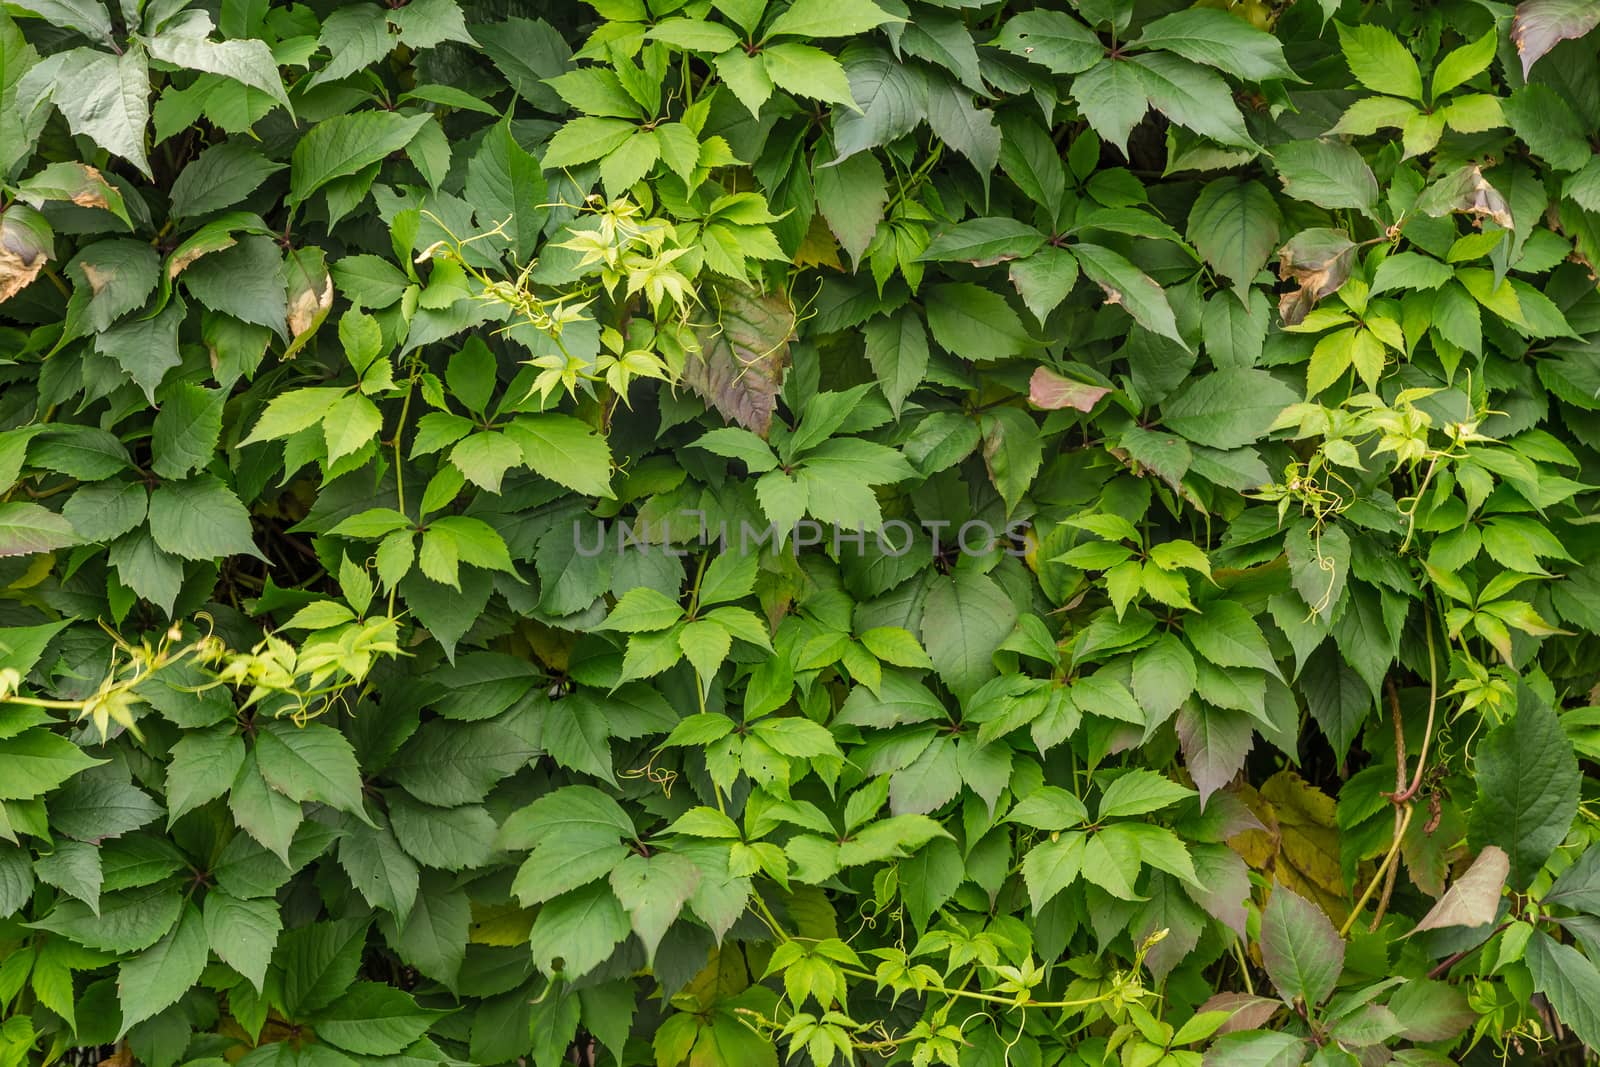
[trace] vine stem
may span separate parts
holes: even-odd
[[[414,364],[412,373],[408,380],[400,414],[392,440],[395,469],[397,501],[397,509],[403,516],[405,512],[405,500],[403,478],[402,437],[417,379],[417,371]],[[394,616],[396,588],[391,587],[388,594],[388,615]],[[420,512],[418,518],[420,524],[421,517]]]
[[[1381,877],[1383,889],[1369,929],[1376,931],[1387,909],[1397,878],[1398,864],[1392,862],[1406,832],[1414,812],[1413,799],[1420,789],[1424,774],[1435,720],[1437,704],[1437,675],[1432,626],[1424,603],[1424,626],[1429,662],[1429,699],[1426,725],[1415,771],[1408,781],[1406,747],[1398,691],[1392,679],[1388,680],[1386,688],[1389,699],[1396,746],[1396,788],[1390,798],[1395,810],[1394,840],[1385,861],[1386,869],[1380,869],[1347,923],[1349,927]]]
[[[1435,721],[1437,702],[1437,671],[1432,626],[1424,603],[1424,623],[1429,665],[1429,702],[1424,737],[1419,753],[1417,767],[1408,786],[1404,779],[1404,755],[1397,750],[1397,763],[1400,775],[1397,779],[1397,793],[1394,800],[1397,804],[1411,801],[1420,789]],[[1398,709],[1396,700],[1396,729],[1399,730]]]
[[[918,991],[960,997],[1017,1008],[1063,1009],[1091,1007],[1114,999],[1118,994],[1116,988],[1091,998],[1045,1002],[1046,1001],[1020,1000],[1015,998],[948,987],[938,983],[931,983]],[[877,977],[870,973],[847,967],[839,967],[842,974],[864,980],[877,981]]]
[[[1403,837],[1408,828],[1414,813],[1414,807],[1407,802],[1402,809],[1403,813],[1400,819],[1391,845],[1376,873],[1352,909],[1349,916],[1339,930],[1341,938],[1347,936],[1367,903],[1378,889],[1380,884],[1386,876],[1390,866],[1397,858]]]

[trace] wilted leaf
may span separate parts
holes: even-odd
[[[25,205],[12,204],[0,217],[0,302],[8,299],[27,286],[37,277],[53,254],[52,232],[44,217],[35,210]]]
[[[1341,232],[1327,229],[1311,229],[1299,233],[1279,250],[1279,276],[1284,280],[1294,282],[1299,288],[1281,295],[1278,309],[1286,326],[1298,325],[1321,299],[1337,291],[1347,280],[1354,265],[1358,246]]]
[[[716,288],[711,304],[718,312],[718,324],[699,332],[700,351],[691,355],[684,369],[683,380],[726,418],[764,436],[769,430],[796,322],[794,309],[782,294],[761,294],[744,287],[724,286]]]
[[[1419,932],[1449,926],[1477,927],[1494,921],[1509,872],[1509,857],[1497,846],[1489,845],[1482,850],[1464,875],[1455,881],[1414,929]]]
[[[1528,77],[1534,64],[1561,41],[1580,38],[1600,24],[1600,5],[1588,0],[1524,0],[1516,9],[1509,34],[1520,58],[1524,79]]]
[[[1046,367],[1037,367],[1030,379],[1029,400],[1035,407],[1048,410],[1072,408],[1086,413],[1092,411],[1099,400],[1111,392],[1111,388],[1075,381],[1065,377]]]

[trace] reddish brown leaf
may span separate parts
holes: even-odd
[[[1086,413],[1092,411],[1099,400],[1110,393],[1111,389],[1069,379],[1041,365],[1034,372],[1030,380],[1029,401],[1036,407],[1048,410],[1072,408]]]

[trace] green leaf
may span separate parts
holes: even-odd
[[[1288,1033],[1252,1030],[1225,1034],[1208,1049],[1204,1059],[1204,1067],[1292,1067],[1305,1063],[1306,1040]]]
[[[1018,611],[1003,589],[990,577],[972,569],[962,568],[951,576],[934,583],[928,593],[923,615],[922,641],[941,679],[958,695],[968,696],[997,673],[992,659],[1015,624]]]
[[[1454,276],[1454,272],[1450,266],[1425,255],[1409,251],[1389,255],[1378,267],[1374,274],[1371,289],[1372,295],[1395,289],[1415,289],[1430,290],[1438,288]]]
[[[248,513],[233,492],[216,477],[205,474],[183,481],[163,483],[151,493],[149,508],[150,534],[163,550],[187,559],[205,559],[238,555],[260,556],[252,540]]]
[[[759,55],[767,75],[775,85],[797,95],[853,107],[848,78],[838,61],[819,48],[790,42],[767,46]]]
[[[0,557],[18,556],[51,551],[77,544],[82,540],[64,516],[36,504],[24,502],[0,502]]]
[[[1289,196],[1331,209],[1350,208],[1371,214],[1379,194],[1378,183],[1371,170],[1358,151],[1345,143],[1318,139],[1293,141],[1273,147],[1273,161],[1285,191]]]
[[[438,719],[423,725],[392,761],[387,770],[388,777],[422,802],[446,807],[482,801],[494,784],[524,766],[536,753],[532,747],[497,722],[464,723]]]
[[[609,879],[613,892],[629,916],[633,930],[645,948],[647,966],[653,966],[657,949],[663,937],[700,881],[702,871],[690,861],[671,853],[659,853],[648,857],[631,855],[611,871]]]
[[[1058,836],[1034,846],[1023,859],[1022,871],[1031,904],[1036,914],[1055,896],[1072,885],[1080,876],[1085,856],[1086,837],[1083,833],[1074,832]]]
[[[448,1013],[420,1007],[410,994],[386,984],[375,982],[358,982],[331,1005],[318,1012],[312,1021],[320,1039],[347,1051],[362,1055],[386,1056],[400,1054],[423,1036],[435,1021]]]
[[[852,261],[858,264],[882,221],[888,198],[887,186],[881,164],[868,152],[852,156],[836,166],[818,167],[813,178],[816,204],[842,248],[850,255]]]
[[[1279,884],[1275,886],[1261,920],[1261,946],[1263,966],[1284,1000],[1302,1002],[1309,1008],[1317,1006],[1331,994],[1343,968],[1345,957],[1345,945],[1326,914],[1304,898]]]
[[[291,162],[291,183],[287,202],[297,206],[331,181],[354,174],[409,144],[419,129],[429,118],[428,114],[406,115],[392,111],[364,110],[334,116],[318,123],[299,140],[294,149]]]
[[[178,382],[166,390],[161,409],[154,422],[152,469],[163,479],[179,479],[208,464],[214,455],[221,431],[222,413],[226,397],[222,390],[210,390],[188,382]]]
[[[351,3],[336,8],[323,19],[317,41],[318,49],[329,52],[329,59],[306,83],[312,88],[327,82],[340,80],[364,68],[376,64],[392,51],[396,43],[392,37],[383,10],[373,3]]]
[[[766,27],[766,36],[791,35],[811,38],[852,36],[864,33],[885,23],[899,20],[868,0],[796,0]]]
[[[321,802],[367,821],[362,797],[360,771],[350,744],[337,730],[320,722],[297,726],[291,721],[279,720],[263,724],[257,732],[255,753],[262,777],[275,789],[292,800]]]
[[[927,79],[921,68],[902,62],[886,49],[858,45],[848,49],[841,57],[850,85],[850,93],[859,111],[836,111],[833,117],[834,164],[872,147],[884,145],[913,130],[924,119],[928,94]]]
[[[1096,134],[1125,152],[1130,134],[1148,112],[1150,105],[1140,70],[1129,61],[1108,59],[1098,62],[1074,80],[1071,90],[1073,99]]]
[[[540,909],[529,936],[534,964],[547,975],[561,974],[569,980],[582,977],[603,962],[632,929],[628,915],[608,885],[594,885],[552,899]]]
[[[1387,29],[1369,21],[1353,27],[1335,23],[1346,62],[1355,78],[1368,88],[1381,93],[1403,96],[1420,102],[1423,98],[1421,77],[1416,61],[1397,37]]]
[[[964,261],[976,266],[986,266],[1031,255],[1045,243],[1046,235],[1019,220],[1003,217],[992,217],[967,220],[937,234],[919,258],[925,261]]]
[[[1572,946],[1559,943],[1542,931],[1536,931],[1527,943],[1526,960],[1535,990],[1547,997],[1562,1022],[1569,1028],[1591,1049],[1600,1047],[1600,972],[1594,963]]]
[[[386,913],[380,913],[379,922],[385,938],[401,959],[425,975],[449,987],[455,985],[464,960],[471,914],[466,894],[455,886],[452,877],[441,872],[424,871],[415,904],[403,926]]]
[[[1124,307],[1139,325],[1152,332],[1169,338],[1188,348],[1177,327],[1172,309],[1164,291],[1149,276],[1116,252],[1098,245],[1079,242],[1071,248],[1085,275],[1105,290],[1107,301]]]
[[[0,173],[12,174],[16,164],[33,151],[34,144],[47,117],[43,110],[36,108],[29,114],[19,100],[23,77],[38,63],[39,55],[9,16],[0,17]],[[100,20],[106,19],[104,6],[85,4],[86,9],[94,11]],[[5,287],[0,285],[0,300],[7,295]]]
[[[1099,63],[1106,54],[1105,46],[1088,27],[1063,11],[1035,10],[1017,15],[1007,21],[996,41],[1001,48],[1061,75],[1080,74]]]
[[[892,315],[876,317],[868,322],[864,329],[867,356],[884,394],[896,416],[900,414],[905,401],[926,376],[929,358],[928,340],[921,317],[905,308]]]
[[[1132,690],[1140,705],[1149,711],[1153,719],[1164,720],[1176,711],[1193,692],[1196,679],[1195,660],[1183,642],[1171,634],[1163,634],[1154,642],[1135,655],[1132,667]]]
[[[276,902],[269,899],[247,900],[237,898],[220,889],[211,889],[206,895],[203,906],[203,927],[210,951],[244,977],[259,991],[263,989],[267,969],[282,928],[282,921]]]
[[[156,943],[139,955],[121,964],[117,982],[123,1027],[128,1028],[176,1003],[198,980],[208,958],[208,943],[201,915],[193,904],[185,903],[177,924]]]
[[[536,473],[582,494],[610,498],[611,455],[607,442],[585,423],[571,416],[555,414],[518,416],[504,431],[522,450],[524,463]]]
[[[1256,146],[1244,124],[1243,117],[1226,82],[1218,74],[1173,55],[1157,52],[1137,56],[1127,62],[1134,68],[1144,95],[1152,106],[1173,121],[1221,144],[1252,149]]]
[[[180,301],[175,300],[153,318],[128,320],[98,334],[95,339],[95,347],[100,354],[113,358],[151,400],[168,372],[182,362],[178,346],[179,329],[184,317],[184,308]]]
[[[727,51],[739,42],[740,37],[734,30],[721,24],[694,18],[675,18],[665,19],[657,23],[646,32],[646,39],[663,41],[674,46],[692,51],[719,53]]]
[[[62,54],[59,78],[50,98],[75,134],[85,136],[108,151],[133,163],[147,178],[152,175],[145,150],[145,139],[149,118],[149,73],[144,49],[135,47],[116,55],[83,47]]]
[[[1072,793],[1055,786],[1041,786],[1020,799],[1007,815],[1005,820],[1053,832],[1081,825],[1089,821],[1088,811],[1082,801]]]
[[[141,951],[157,943],[177,923],[184,901],[179,892],[168,883],[159,883],[151,886],[102,895],[98,914],[81,901],[71,900],[58,903],[45,919],[31,925],[36,928],[58,933],[87,947],[125,955]]]
[[[1492,29],[1470,44],[1455,49],[1438,61],[1433,73],[1431,91],[1432,97],[1436,100],[1488,68],[1495,55],[1498,42],[1498,33]]]
[[[977,362],[986,362],[1018,355],[1034,343],[1016,313],[999,294],[971,283],[944,283],[931,288],[927,295],[926,311],[928,327],[934,338],[944,349],[960,357]]]
[[[283,932],[272,961],[281,973],[281,1008],[289,1018],[300,1018],[334,1002],[352,986],[358,972],[370,922],[367,918],[350,918],[334,921],[317,921]]]
[[[1192,61],[1215,67],[1244,81],[1281,80],[1299,80],[1284,59],[1282,43],[1272,35],[1256,28],[1249,21],[1230,12],[1212,8],[1193,7],[1164,16],[1147,24],[1132,45],[1167,50]]]
[[[481,226],[505,225],[510,250],[517,263],[526,262],[534,253],[547,213],[542,206],[548,199],[547,186],[538,160],[516,141],[508,121],[494,127],[484,135],[482,146],[467,164],[464,194]]]
[[[453,871],[485,866],[493,855],[498,828],[494,820],[483,807],[472,805],[444,808],[416,803],[400,793],[389,797],[389,814],[394,835],[406,853],[423,865]]]
[[[385,820],[380,817],[375,826],[347,825],[338,845],[338,859],[356,889],[371,907],[389,913],[404,922],[415,902],[419,885],[419,869],[400,846]]]
[[[1192,442],[1218,449],[1234,449],[1253,443],[1264,435],[1285,407],[1298,401],[1296,394],[1266,371],[1256,369],[1228,368],[1190,379],[1175,395],[1164,402],[1162,406],[1163,423]]]
[[[292,108],[277,70],[277,63],[266,42],[258,39],[234,39],[215,43],[203,35],[187,32],[196,25],[188,22],[178,29],[162,31],[146,40],[152,58],[188,69],[209,72],[261,91],[292,112]]]
[[[1122,774],[1107,787],[1100,800],[1097,817],[1101,821],[1143,814],[1163,808],[1195,795],[1195,790],[1177,784],[1157,773],[1142,769],[1133,769]]]
[[[189,811],[224,794],[236,777],[246,755],[242,740],[228,725],[205,731],[189,731],[173,746],[166,774],[166,795],[170,824]]]
[[[85,904],[93,911],[98,911],[103,878],[103,872],[100,849],[95,845],[77,841],[58,841],[53,852],[39,856],[34,862],[34,871],[41,882],[52,885]]]
[[[112,42],[112,25],[104,4],[95,0],[21,0],[7,6],[21,15],[33,15],[48,20],[53,24],[80,32],[86,36],[108,43]]]
[[[270,787],[259,770],[256,755],[253,751],[247,754],[231,786],[229,804],[237,825],[264,847],[278,856],[285,865],[289,865],[289,847],[303,818],[300,804]]]
[[[1532,882],[1555,847],[1565,838],[1576,814],[1581,778],[1574,751],[1555,712],[1525,686],[1519,688],[1515,717],[1489,731],[1478,744],[1474,759],[1479,794],[1470,812],[1469,835],[1473,847],[1498,846],[1510,857],[1509,885],[1520,892]]]
[[[53,790],[76,774],[108,761],[92,758],[67,739],[45,729],[33,728],[9,738],[0,738],[0,760],[4,761],[7,773],[0,781],[0,800],[25,800]]]
[[[1184,623],[1184,633],[1190,643],[1203,657],[1216,666],[1258,668],[1276,676],[1278,668],[1259,626],[1247,611],[1235,601],[1219,600],[1207,604],[1202,613],[1186,615]]]
[[[449,41],[459,42],[470,46],[476,43],[466,27],[462,11],[455,0],[412,0],[404,6],[388,12],[388,19],[397,29],[402,43],[412,49],[428,49]]]
[[[1190,212],[1187,228],[1188,239],[1214,268],[1234,283],[1234,290],[1242,300],[1247,299],[1251,285],[1278,244],[1281,216],[1271,194],[1258,182],[1223,177],[1209,183],[1201,192]],[[1239,19],[1210,9],[1194,8],[1178,14],[1219,14],[1227,21],[1243,25]]]
[[[1373,696],[1362,676],[1354,670],[1330,647],[1324,646],[1311,655],[1305,662],[1301,677],[1307,708],[1327,739],[1336,757],[1343,759],[1375,706]]]
[[[541,742],[551,757],[562,766],[615,783],[607,724],[602,717],[592,714],[581,700],[564,699],[552,702],[544,712]]]
[[[127,780],[126,776],[107,766],[104,770],[94,769],[76,775],[50,798],[51,825],[62,834],[92,843],[119,836],[154,821],[160,814],[160,808],[149,795]]]

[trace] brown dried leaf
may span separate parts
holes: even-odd
[[[323,250],[316,248],[291,250],[286,257],[284,266],[288,291],[287,326],[291,341],[284,358],[292,356],[307,342],[324,320],[332,306],[334,290],[333,282],[326,265]]]
[[[54,250],[49,226],[39,214],[26,206],[14,204],[0,218],[0,302],[5,301],[32,283],[42,270]]]
[[[236,241],[230,237],[221,246],[201,246],[193,247],[180,254],[173,255],[169,261],[167,268],[168,279],[176,278],[185,268],[204,256],[215,251],[220,251],[235,245]]]
[[[1496,915],[1509,872],[1509,856],[1497,846],[1489,845],[1482,850],[1465,873],[1457,879],[1417,925],[1413,933],[1450,926],[1477,927],[1492,922]]]
[[[1320,300],[1338,290],[1348,278],[1354,265],[1358,246],[1341,232],[1328,229],[1311,229],[1298,234],[1279,250],[1279,278],[1295,282],[1299,288],[1280,296],[1279,310],[1285,324],[1291,326],[1299,324]]]
[[[1491,220],[1508,230],[1515,227],[1507,201],[1484,177],[1479,165],[1468,165],[1460,168],[1429,186],[1418,198],[1415,208],[1435,218],[1454,213],[1464,213]]]
[[[765,437],[769,430],[796,322],[795,310],[783,294],[763,294],[742,286],[723,286],[713,290],[714,304],[719,310],[719,324],[699,332],[700,349],[686,360],[682,379],[725,417]]]
[[[1058,410],[1070,407],[1086,413],[1092,411],[1099,400],[1110,393],[1111,389],[1071,380],[1045,367],[1037,367],[1030,380],[1029,401],[1036,407],[1048,410]]]

